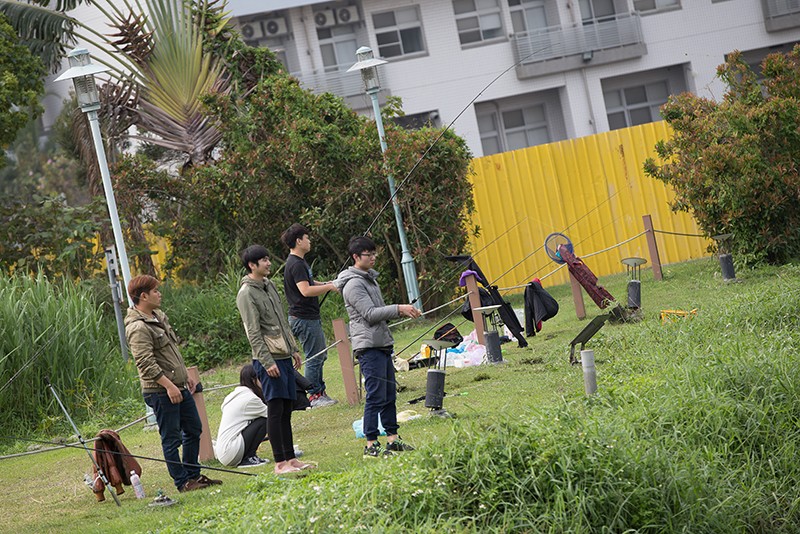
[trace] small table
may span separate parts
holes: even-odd
[[[626,266],[628,276],[630,280],[640,280],[640,272],[641,266],[647,263],[646,259],[638,257],[630,257],[628,258],[623,258],[621,261],[622,264]]]
[[[500,340],[499,328],[501,323],[498,311],[501,305],[490,305],[476,308],[482,315],[483,321],[485,348],[486,346],[486,357],[489,363],[502,363],[503,361]],[[491,330],[488,330],[487,321],[491,324]]]
[[[421,342],[430,347],[432,352],[437,358],[431,358],[431,360],[436,362],[433,367],[443,369],[446,367],[446,349],[455,347],[459,344],[451,341],[428,339]]]
[[[475,308],[475,311],[479,311],[482,315],[484,332],[494,331],[497,332],[500,324],[499,314],[496,311],[500,309],[501,305],[489,305]],[[487,319],[492,326],[492,330],[488,330]]]

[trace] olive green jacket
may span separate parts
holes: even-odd
[[[156,381],[164,374],[178,387],[182,389],[187,384],[188,374],[184,361],[178,347],[178,340],[177,336],[171,327],[165,314],[159,310],[154,311],[155,317],[149,317],[134,308],[129,308],[125,319],[126,335],[130,349],[136,363],[143,393],[165,393],[166,389]]]
[[[252,279],[248,276],[244,276],[241,281],[241,286],[236,299],[237,307],[240,313],[248,340],[252,349],[252,358],[259,360],[264,367],[268,369],[275,364],[275,360],[289,358],[298,351],[297,345],[291,332],[283,305],[274,283],[270,280],[258,281]]]

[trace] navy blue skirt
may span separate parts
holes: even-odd
[[[293,358],[288,358],[275,360],[281,375],[276,378],[269,377],[265,369],[259,360],[253,360],[253,365],[256,371],[258,377],[262,384],[262,391],[265,402],[275,399],[288,399],[294,401],[296,398],[296,384],[293,366]]]

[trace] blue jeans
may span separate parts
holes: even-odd
[[[177,404],[173,404],[166,393],[150,393],[144,394],[145,403],[152,408],[157,421],[162,444],[162,449],[169,473],[177,488],[181,489],[189,480],[197,479],[200,475],[200,467],[198,463],[200,436],[202,432],[202,426],[195,402],[190,392],[184,389],[182,391],[183,401]],[[182,461],[177,448],[182,445],[183,459]]]
[[[376,440],[379,434],[378,425],[378,414],[387,435],[397,435],[398,427],[396,412],[396,392],[395,371],[391,355],[380,349],[366,349],[361,354],[358,359],[362,374],[365,380],[365,386],[366,396],[363,420],[363,429],[367,440],[371,441]]]
[[[303,347],[303,351],[307,360],[305,364],[305,377],[311,382],[312,386],[308,393],[311,395],[324,392],[326,388],[323,376],[323,366],[327,358],[327,351],[309,360],[308,359],[325,349],[326,345],[326,341],[320,320],[313,320],[305,319],[289,316],[289,324],[293,334],[299,340]]]

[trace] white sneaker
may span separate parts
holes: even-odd
[[[327,394],[322,393],[320,394],[315,394],[310,397],[310,404],[312,408],[316,408],[330,406],[338,402],[326,395]]]

